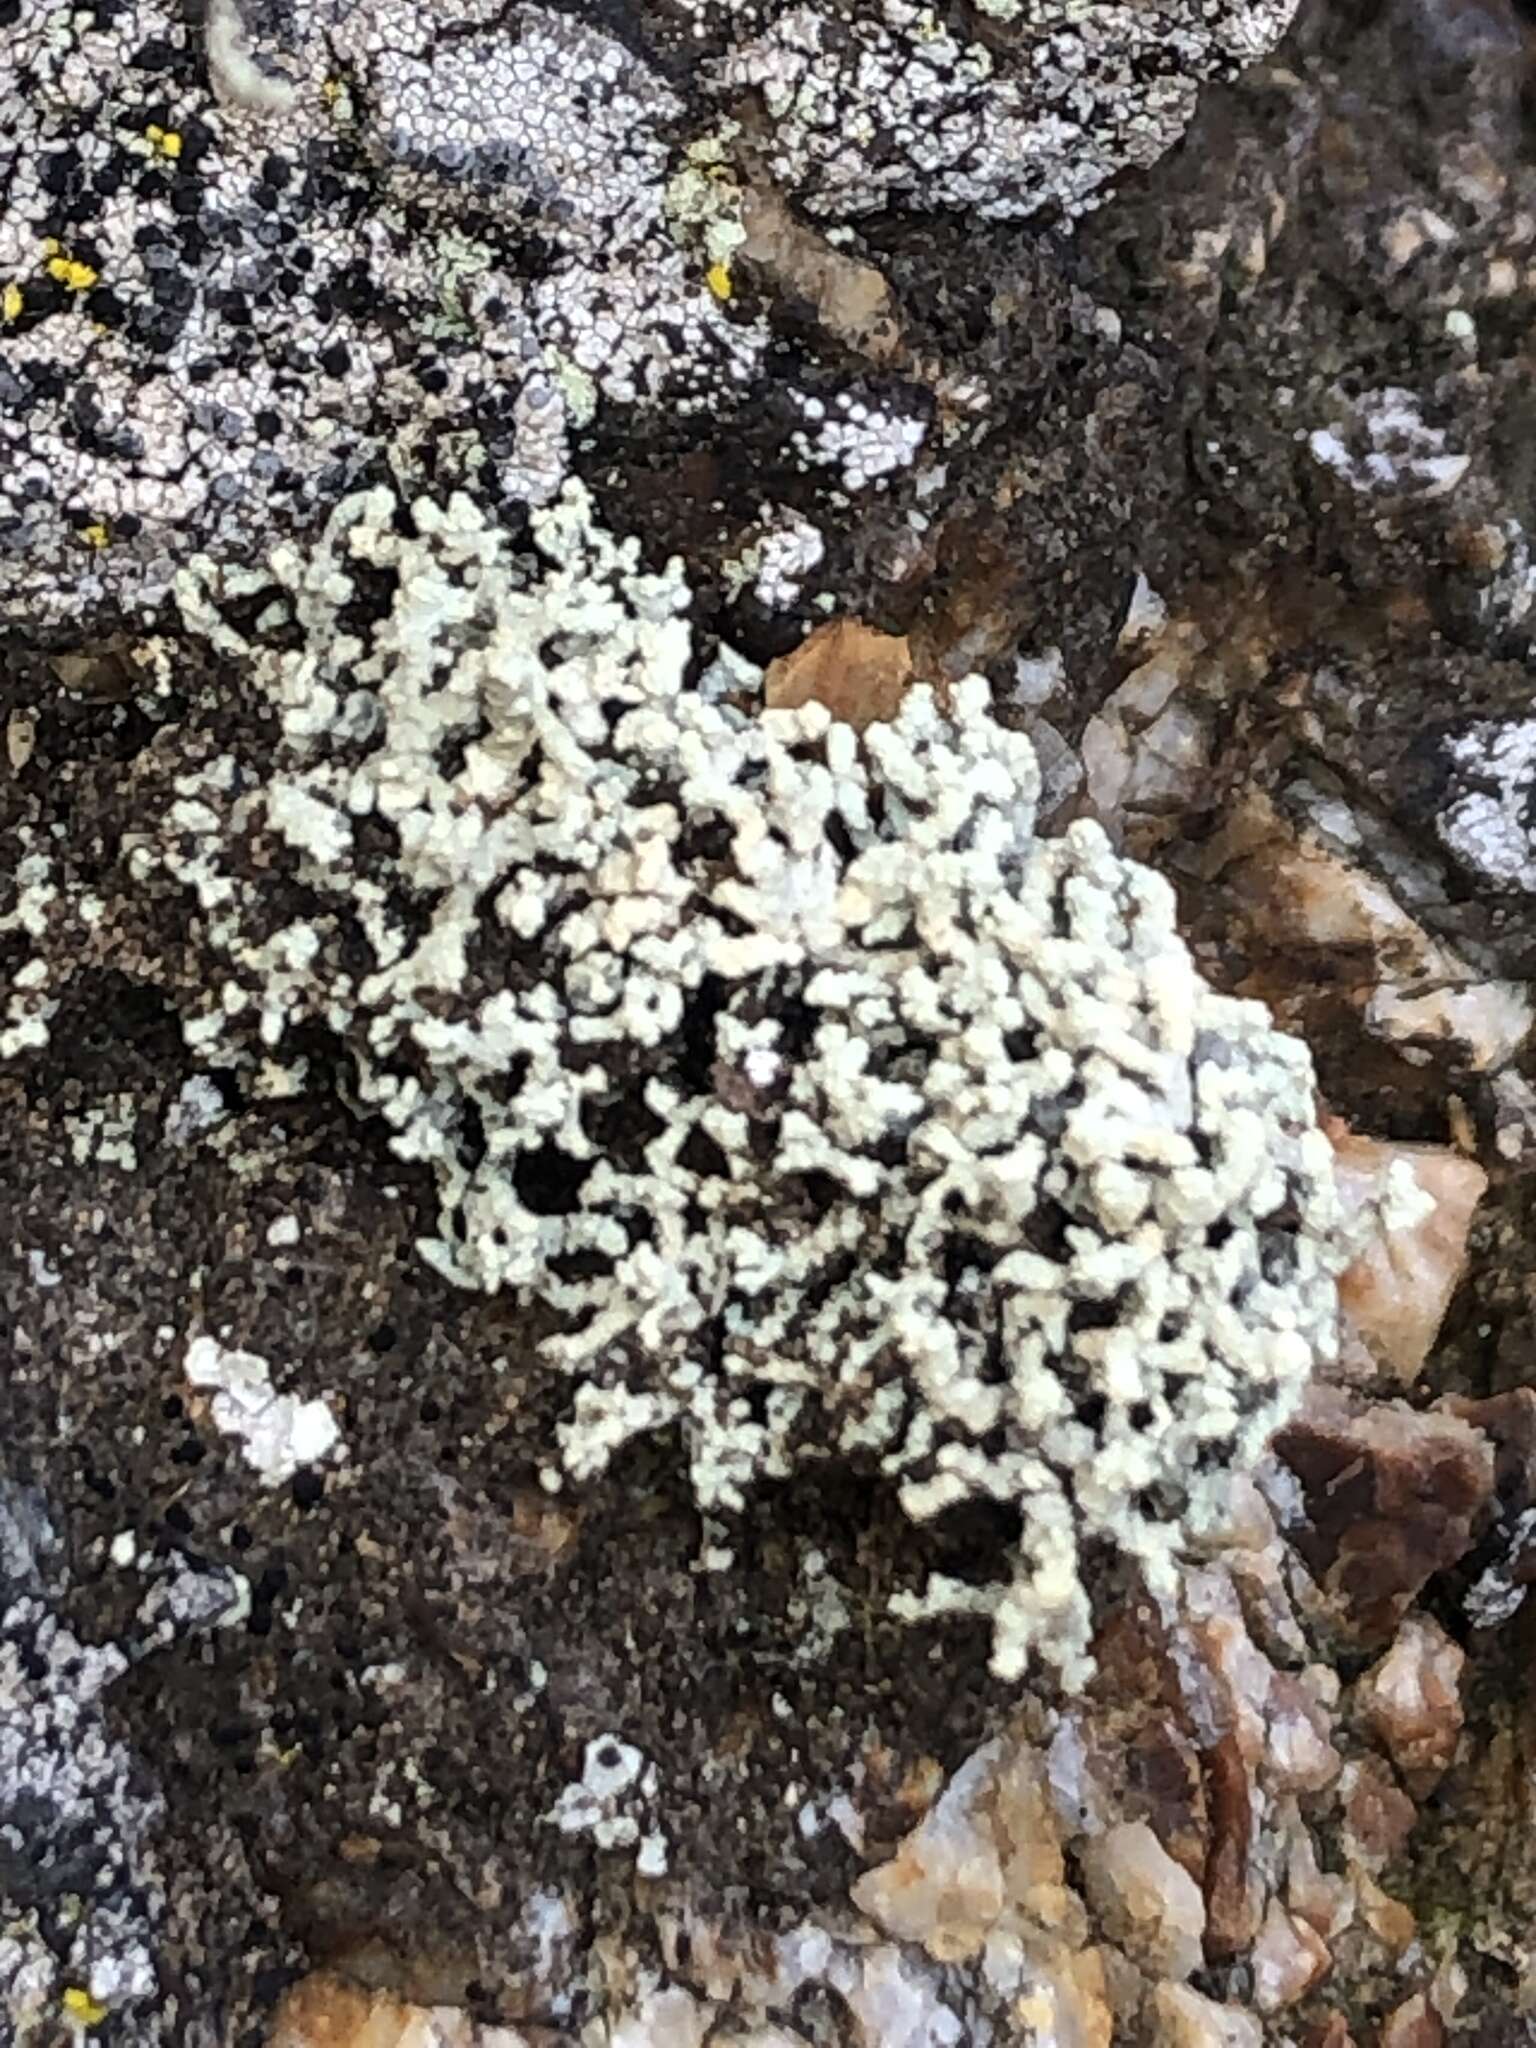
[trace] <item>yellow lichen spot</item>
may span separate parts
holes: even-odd
[[[145,138],[159,154],[173,161],[181,156],[184,140],[178,131],[165,129],[157,124],[150,124],[145,131]]]
[[[0,295],[0,318],[9,323],[18,320],[24,308],[24,297],[21,287],[14,280],[6,283]]]
[[[717,262],[710,267],[705,278],[709,289],[716,299],[722,302],[728,301],[732,297],[733,287],[729,266],[722,262]]]
[[[106,548],[110,541],[110,532],[105,522],[95,522],[82,529],[80,536],[83,542],[90,547],[98,550]]]
[[[87,1988],[72,1986],[65,1989],[62,1995],[62,2005],[67,2015],[78,2024],[88,2028],[97,2026],[107,2017],[108,2007],[93,1997]]]
[[[322,94],[328,104],[333,106],[341,99],[343,92],[343,87],[339,79],[329,78],[322,83]]]
[[[98,282],[99,272],[91,265],[60,254],[50,257],[45,267],[49,276],[73,292],[86,292]]]

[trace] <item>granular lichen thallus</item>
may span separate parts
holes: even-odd
[[[346,500],[315,550],[280,552],[262,632],[244,633],[253,580],[201,565],[180,584],[186,620],[236,659],[266,739],[188,763],[171,815],[133,854],[144,876],[168,871],[196,893],[217,969],[188,1042],[220,1060],[259,1057],[299,1025],[339,1035],[355,1064],[357,1098],[437,1180],[442,1218],[422,1254],[458,1284],[539,1301],[559,1324],[543,1351],[575,1383],[558,1462],[575,1479],[598,1472],[631,1437],[680,1422],[700,1503],[733,1508],[753,1482],[827,1455],[862,1459],[889,1476],[919,1522],[975,1495],[1018,1508],[1022,1531],[1010,1578],[987,1591],[939,1580],[908,1611],[992,1608],[997,1671],[1016,1675],[1035,1653],[1080,1678],[1092,1627],[1084,1553],[1107,1541],[1166,1593],[1187,1531],[1218,1506],[1229,1469],[1254,1461],[1336,1335],[1335,1277],[1349,1256],[1307,1051],[1252,1004],[1212,992],[1176,933],[1169,887],[1082,822],[1054,841],[1036,837],[1037,765],[1026,739],[993,721],[981,680],[959,684],[947,709],[924,687],[862,738],[819,708],[742,711],[718,665],[694,683],[683,573],[646,574],[573,486],[534,522],[540,560],[521,557],[467,499],[403,509],[382,489]]]

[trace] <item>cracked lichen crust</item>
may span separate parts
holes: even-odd
[[[1027,740],[994,722],[979,680],[959,685],[949,708],[915,687],[894,723],[857,735],[817,706],[764,714],[738,701],[753,672],[737,659],[692,685],[687,586],[678,567],[647,574],[572,488],[533,522],[541,560],[521,559],[467,499],[403,508],[382,489],[348,499],[314,552],[281,552],[274,587],[203,564],[181,584],[186,617],[236,664],[252,741],[188,758],[167,818],[131,854],[144,883],[169,874],[197,896],[206,1006],[183,1030],[204,1058],[255,1061],[317,1028],[349,1049],[358,1106],[383,1118],[395,1150],[435,1175],[442,1221],[421,1252],[453,1281],[538,1307],[544,1356],[577,1383],[558,1461],[580,1480],[636,1435],[680,1422],[700,1503],[730,1509],[750,1484],[827,1454],[863,1460],[893,1478],[914,1520],[977,1497],[1020,1512],[1013,1579],[988,1589],[937,1583],[910,1610],[995,1608],[997,1668],[1016,1673],[1033,1651],[1078,1673],[1092,1622],[1084,1559],[1107,1543],[1167,1590],[1185,1528],[1264,1443],[1335,1336],[1335,1274],[1347,1256],[1307,1050],[1274,1030],[1261,1007],[1212,993],[1176,933],[1170,889],[1085,822],[1053,842],[1035,836],[1038,772]]]
[[[1154,8],[1015,0],[947,24],[898,0],[825,14],[805,5],[573,11],[466,0],[211,0],[200,26],[169,0],[120,0],[62,15],[42,0],[21,0],[0,41],[0,92],[12,114],[0,136],[0,616],[53,630],[85,613],[153,607],[193,547],[247,556],[323,513],[373,465],[463,477],[501,506],[549,503],[576,460],[572,443],[597,406],[652,406],[713,425],[762,412],[763,381],[793,384],[801,369],[772,353],[770,319],[729,303],[740,194],[768,188],[827,227],[892,210],[1074,215],[1125,165],[1150,161],[1188,120],[1197,82],[1262,52],[1285,26],[1286,0],[1167,0]],[[825,493],[879,486],[918,457],[929,419],[923,395],[889,375],[845,394],[792,450]],[[820,379],[847,380],[835,350]]]
[[[87,1646],[60,1622],[46,1593],[61,1547],[34,1496],[0,1476],[0,2009],[15,2030],[5,2038],[22,2043],[59,2039],[62,2019],[104,2018],[109,2010],[141,2006],[157,1989],[153,1956],[166,1902],[151,1850],[162,1807],[138,1763],[110,1731],[102,1696],[128,1665],[117,1646]]]
[[[133,1574],[143,1593],[120,1638],[96,1642],[65,1620],[79,1585],[70,1562],[80,1554],[56,1532],[41,1494],[11,1478],[0,1455],[0,2036],[8,2048],[50,2048],[89,2036],[153,2048],[215,2038],[183,2001],[189,1977],[168,1960],[168,1948],[209,1955],[207,1879],[186,1882],[186,1860],[168,1856],[168,1805],[142,1747],[123,1738],[123,1696],[137,1667],[187,1641],[242,1624],[251,1613],[250,1583],[233,1569],[124,1530],[87,1567],[98,1579]],[[220,1817],[199,1814],[222,1887],[254,1905],[241,1852],[232,1848]]]
[[[1257,58],[1277,40],[1292,10],[1267,0],[1245,6],[1074,4],[1074,0],[978,0],[977,12],[996,25],[983,39],[911,0],[886,0],[883,6],[841,11],[804,5],[762,9],[754,33],[735,9],[742,40],[723,68],[731,82],[757,91],[769,124],[768,157],[778,182],[812,212],[842,219],[892,205],[971,209],[991,218],[1024,217],[1046,206],[1069,217],[1091,204],[1117,171],[1152,162],[1179,137],[1193,114],[1199,80]]]

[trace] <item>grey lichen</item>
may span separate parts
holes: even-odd
[[[998,1670],[1016,1674],[1034,1652],[1080,1676],[1091,1626],[1086,1553],[1112,1545],[1167,1591],[1188,1525],[1217,1500],[1229,1466],[1253,1461],[1335,1335],[1335,1274],[1348,1256],[1307,1053],[1253,1005],[1212,993],[1175,932],[1171,891],[1085,823],[1053,842],[1035,836],[1038,773],[1027,741],[994,722],[978,679],[959,685],[947,710],[923,687],[861,739],[818,707],[762,714],[731,690],[691,687],[687,587],[678,566],[647,574],[572,487],[534,522],[541,561],[520,558],[467,499],[402,507],[384,490],[349,498],[314,551],[282,551],[259,631],[235,629],[258,592],[206,564],[181,587],[187,617],[239,666],[254,738],[188,763],[168,816],[136,844],[137,872],[194,890],[211,968],[186,1036],[205,1058],[256,1062],[300,1028],[336,1035],[351,1053],[357,1099],[437,1181],[442,1224],[421,1252],[462,1287],[509,1292],[554,1319],[542,1354],[575,1382],[557,1464],[580,1481],[639,1434],[681,1422],[700,1504],[730,1510],[754,1482],[831,1454],[887,1473],[915,1521],[977,1496],[1020,1512],[1012,1579],[985,1589],[935,1583],[910,1611],[993,1611]]]
[[[139,2008],[157,1991],[154,1951],[167,1904],[152,1850],[162,1807],[141,1766],[111,1732],[102,1697],[127,1668],[127,1657],[114,1645],[88,1646],[61,1622],[48,1596],[61,1547],[36,1497],[0,1478],[0,2004],[19,2042],[57,2040],[63,2020]]]
[[[1285,27],[1289,0],[1170,0],[1151,8],[1039,0],[968,27],[898,0],[837,11],[702,1],[613,23],[547,7],[389,0],[215,0],[201,29],[169,0],[60,13],[44,0],[22,0],[0,44],[0,97],[13,115],[0,135],[0,618],[54,630],[86,612],[156,607],[187,544],[243,554],[325,513],[371,464],[418,475],[429,450],[502,506],[547,503],[571,469],[572,373],[605,405],[662,407],[675,421],[745,418],[766,381],[805,401],[762,313],[727,304],[741,192],[835,230],[879,210],[1071,217],[1096,200],[1115,171],[1165,150],[1189,118],[1198,81],[1260,55]],[[812,489],[862,491],[916,460],[928,421],[922,397],[895,377],[839,399],[795,444]],[[815,388],[847,378],[834,351]],[[724,210],[701,203],[713,179]]]
[[[1174,142],[1192,116],[1198,80],[1261,55],[1277,39],[1291,12],[1285,5],[1141,7],[1053,0],[994,0],[979,11],[1010,25],[1001,35],[971,36],[939,12],[910,0],[888,1],[844,14],[806,4],[763,10],[724,66],[730,82],[756,88],[770,124],[770,160],[779,183],[812,211],[842,220],[892,203],[972,209],[990,218],[1026,217],[1047,206],[1071,216],[1088,207],[1118,170],[1152,161]]]

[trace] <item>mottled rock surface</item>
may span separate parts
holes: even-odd
[[[131,2048],[1394,2048],[1528,2048],[1536,2038],[1536,1737],[1529,1686],[1536,1569],[1536,1096],[1526,1071],[1535,965],[1531,324],[1536,258],[1528,13],[1504,0],[1310,0],[1279,48],[1280,8],[466,8],[0,3],[0,1002],[0,2040]],[[423,1263],[439,1190],[359,1108],[341,1023],[320,1015],[267,1060],[211,1051],[208,921],[219,908],[127,864],[133,844],[166,836],[188,745],[264,760],[238,657],[182,631],[170,584],[193,552],[214,554],[233,639],[299,650],[251,571],[275,544],[309,544],[345,491],[470,492],[515,553],[568,477],[655,574],[682,555],[696,683],[743,692],[725,647],[857,720],[864,698],[984,672],[1000,720],[1032,736],[1048,819],[1088,818],[1169,877],[1201,973],[1301,1034],[1351,1142],[1407,1157],[1434,1210],[1377,1238],[1346,1282],[1342,1385],[1321,1383],[1158,1600],[1123,1560],[1093,1559],[1093,1677],[996,1679],[987,1614],[906,1621],[891,1606],[933,1575],[965,1590],[1019,1533],[1008,1504],[975,1500],[915,1528],[879,1470],[806,1470],[701,1511],[676,1432],[628,1442],[609,1468],[555,1494],[543,1480],[571,1392],[534,1357],[549,1328],[506,1296],[466,1294]],[[241,885],[287,886],[255,846]]]

